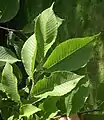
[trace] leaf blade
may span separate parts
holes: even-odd
[[[28,39],[23,46],[21,53],[22,61],[24,65],[26,71],[29,76],[29,77],[33,79],[33,75],[35,63],[35,59],[37,51],[37,44],[35,36],[35,34],[34,34],[29,38]]]

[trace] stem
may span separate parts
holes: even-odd
[[[0,30],[1,29],[8,31],[18,32],[22,32],[22,30],[9,29],[9,28],[4,27],[0,26]]]

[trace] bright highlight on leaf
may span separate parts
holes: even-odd
[[[29,77],[33,79],[34,68],[35,64],[35,59],[37,51],[37,44],[35,36],[35,34],[34,34],[29,38],[28,39],[23,46],[21,53],[22,61],[24,65],[26,71],[29,76]]]
[[[77,83],[79,82],[82,77],[83,79],[83,76],[80,76],[70,72],[65,72],[66,71],[62,72],[56,72],[52,73],[52,74],[49,78],[45,77],[47,78],[44,78],[38,82],[37,83],[33,88],[32,93],[31,93],[33,96],[42,97],[40,98],[44,97],[42,98],[49,96],[62,96],[66,94],[72,90],[72,89],[76,87]]]

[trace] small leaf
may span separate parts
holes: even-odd
[[[38,82],[37,83],[33,88],[31,95],[43,98],[49,96],[47,95],[52,96],[61,96],[68,93],[69,92],[74,88],[75,88],[80,79],[84,77],[82,76],[80,76],[70,72],[55,72],[54,74],[53,72],[51,76],[47,78],[47,77],[44,78]]]
[[[29,38],[28,39],[23,46],[21,53],[22,61],[24,65],[26,71],[29,76],[29,77],[33,79],[34,67],[35,63],[35,59],[37,51],[37,44],[35,36],[35,34],[34,34]]]
[[[62,70],[66,70],[71,71],[79,69],[81,67],[86,64],[86,61],[87,63],[91,55],[91,53],[93,46],[92,44],[88,44],[90,43],[94,40],[96,36],[91,36],[93,37],[77,38],[70,39],[58,45],[55,49],[51,54],[43,66],[43,67],[48,69],[48,71],[53,71]],[[80,58],[81,56],[81,60]]]
[[[29,116],[32,115],[37,112],[42,110],[40,109],[35,106],[31,104],[26,104],[22,106],[20,111],[21,113],[20,118],[24,116],[26,116],[27,118],[31,117]]]
[[[4,62],[2,63],[6,62],[11,63],[11,64],[16,62],[19,61],[21,61],[17,59],[14,53],[10,50],[4,47],[0,46],[0,62]]]
[[[17,79],[13,73],[13,69],[11,65],[8,63],[7,62],[3,70],[2,74],[2,78],[1,83],[2,83],[4,88],[7,95],[16,102],[20,102],[20,97],[18,92],[17,83]]]

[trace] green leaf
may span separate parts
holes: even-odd
[[[89,95],[89,83],[90,85],[89,81],[86,80],[88,79],[84,78],[81,80],[80,81],[75,89],[70,93],[69,94],[65,99],[65,103],[67,112],[67,116],[69,116],[71,112],[72,115],[74,113],[78,113],[80,110],[84,105],[84,104],[86,101]]]
[[[75,38],[67,40],[68,41],[63,42],[57,46],[48,58],[44,65],[43,66],[43,67],[48,69],[48,71],[66,70],[71,71],[76,70],[82,66],[86,64],[86,61],[87,63],[91,55],[91,51],[93,47],[92,44],[88,44],[90,43],[94,40],[96,36],[92,36],[92,37],[79,38]],[[77,63],[76,61],[77,59]]]
[[[2,78],[1,83],[2,83],[6,93],[10,98],[16,102],[20,102],[20,97],[18,92],[17,83],[17,79],[13,73],[13,69],[11,65],[8,63],[7,62],[3,70],[2,74]]]
[[[0,83],[0,91],[5,92],[5,90],[2,83]]]
[[[10,20],[15,17],[19,9],[20,0],[8,0],[10,1],[4,0],[0,0],[0,22],[6,22]]]
[[[10,117],[6,120],[13,120],[14,116],[14,115]]]
[[[80,76],[70,72],[54,72],[50,77],[46,77],[41,80],[37,82],[37,84],[33,87],[31,95],[36,97],[40,97],[43,98],[49,96],[47,95],[52,96],[61,96],[68,93],[69,92],[74,88],[75,88],[80,79],[84,77],[82,76]]]
[[[20,118],[24,116],[28,117],[29,119],[30,115],[31,115],[39,111],[41,111],[41,109],[40,109],[35,106],[31,104],[26,104],[22,106],[20,110],[21,116],[20,114]]]
[[[44,112],[43,119],[45,120],[49,120],[55,116],[56,116],[59,111],[57,107],[56,106],[57,100],[58,102],[59,97],[50,97],[46,99],[45,99],[43,104]]]
[[[37,51],[37,44],[35,36],[35,34],[32,35],[32,36],[28,38],[28,39],[23,46],[21,53],[22,61],[24,65],[26,71],[29,76],[29,77],[33,79],[34,67],[35,63],[35,59]]]
[[[39,59],[43,58],[46,54],[48,50],[55,41],[55,40],[57,36],[57,32],[58,28],[61,23],[61,19],[60,22],[58,18],[56,18],[56,17],[52,9],[53,9],[53,4],[51,7],[45,10],[37,17],[35,26],[35,30],[37,42],[38,50],[38,55]]]
[[[21,61],[17,59],[14,53],[10,50],[4,47],[0,46],[0,62],[4,62],[2,63],[6,62],[11,63],[11,64],[16,62],[19,61]]]

